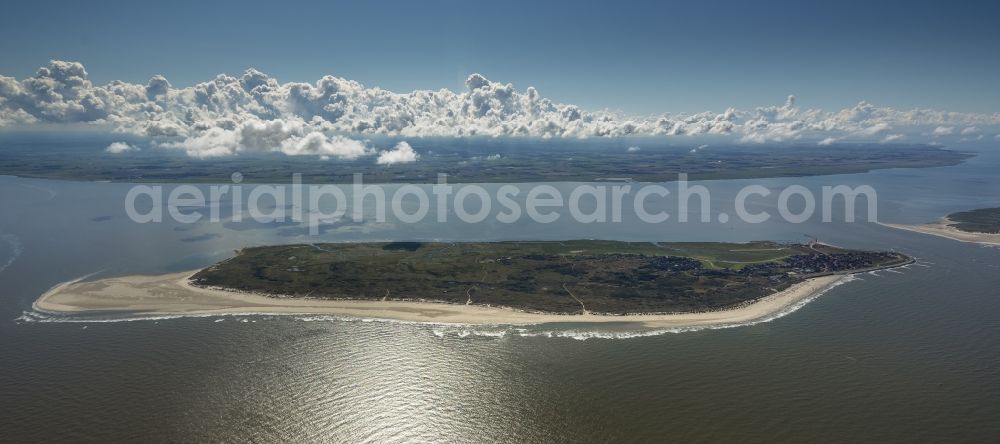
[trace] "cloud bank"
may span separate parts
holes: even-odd
[[[153,76],[145,85],[117,81],[94,86],[81,62],[51,61],[33,77],[22,79],[0,76],[0,127],[17,127],[35,124],[82,123],[104,125],[116,131],[153,137],[159,147],[182,150],[194,157],[228,156],[244,152],[269,152],[346,159],[395,153],[385,159],[417,159],[416,153],[399,147],[381,153],[362,139],[368,136],[419,137],[522,137],[569,138],[641,136],[666,137],[717,135],[745,143],[804,141],[825,144],[842,141],[922,142],[1000,128],[1000,114],[959,113],[924,109],[898,110],[862,102],[851,108],[831,112],[799,108],[791,95],[783,105],[744,110],[632,117],[606,111],[586,111],[574,105],[557,103],[543,97],[533,86],[520,91],[509,83],[494,82],[477,73],[468,77],[465,91],[429,90],[397,93],[328,75],[313,83],[282,82],[251,68],[239,76],[223,75],[193,86],[176,88],[164,76]]]

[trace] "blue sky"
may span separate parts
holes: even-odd
[[[96,84],[115,79],[143,83],[154,74],[163,74],[177,87],[206,80],[221,72],[239,73],[251,65],[283,81],[313,81],[327,73],[396,91],[447,88],[459,90],[468,74],[479,71],[494,80],[514,83],[519,90],[534,85],[547,97],[591,109],[608,108],[629,113],[689,112],[782,103],[787,94],[797,94],[801,107],[846,108],[862,100],[899,108],[921,107],[987,113],[1000,111],[1000,25],[1000,6],[995,2],[829,2],[817,5],[803,2],[535,2],[384,1],[292,3],[284,2],[17,2],[5,5],[0,20],[0,74],[24,78],[51,59],[83,61]]]

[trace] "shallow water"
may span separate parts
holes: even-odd
[[[330,229],[320,239],[304,236],[293,227],[262,224],[134,224],[126,219],[122,203],[127,184],[77,183],[0,177],[0,435],[5,440],[91,439],[96,441],[149,438],[156,441],[317,440],[581,441],[690,439],[771,440],[985,441],[1000,432],[1000,250],[863,223],[669,224],[651,225],[629,220],[622,224],[361,224]],[[468,240],[597,238],[655,241],[710,240],[804,240],[808,236],[846,247],[899,250],[919,258],[918,265],[857,276],[787,315],[752,325],[694,331],[644,330],[631,325],[543,325],[524,328],[430,325],[318,316],[238,316],[134,320],[129,322],[57,322],[30,312],[31,301],[53,284],[96,272],[101,276],[177,271],[208,265],[247,245],[314,241],[412,239]],[[879,171],[866,174],[756,181],[775,188],[794,183],[808,186],[872,184],[879,192],[879,220],[903,223],[925,222],[955,210],[1000,205],[1000,153],[989,151],[957,167]],[[746,181],[707,182],[720,209]]]

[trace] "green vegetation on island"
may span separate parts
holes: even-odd
[[[743,244],[723,243],[637,243],[613,241],[576,240],[572,241],[441,243],[418,242],[306,244],[244,248],[234,257],[196,273],[191,279],[194,285],[266,294],[275,297],[334,299],[426,301],[508,307],[528,311],[570,314],[583,312],[610,314],[705,312],[727,308],[751,302],[812,277],[872,270],[903,265],[912,259],[896,252],[872,252],[842,249],[818,243],[808,245],[755,242]]]
[[[947,216],[949,222],[948,225],[962,231],[973,233],[1000,234],[1000,208],[985,208],[968,211],[954,213]]]

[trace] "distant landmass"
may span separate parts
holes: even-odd
[[[679,173],[687,173],[690,180],[760,178],[859,173],[888,168],[913,168],[956,165],[972,155],[926,145],[844,144],[832,146],[801,145],[793,146],[735,145],[695,149],[649,141],[638,151],[603,141],[526,140],[497,142],[486,139],[448,140],[425,139],[412,142],[420,156],[418,161],[388,166],[376,164],[370,157],[353,160],[319,160],[314,156],[251,155],[206,159],[189,158],[182,153],[161,149],[115,154],[103,152],[108,141],[48,139],[39,140],[0,137],[0,175],[85,181],[221,183],[230,181],[231,174],[239,171],[247,183],[289,183],[292,173],[300,173],[305,183],[352,183],[356,172],[363,174],[365,183],[435,183],[439,173],[447,174],[450,183],[510,183],[567,181],[586,182],[607,180],[622,181],[661,182],[677,180]]]

